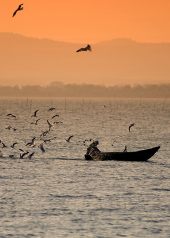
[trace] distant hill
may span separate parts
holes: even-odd
[[[162,43],[158,44],[146,43],[138,43],[129,39],[117,39],[92,45],[93,51],[84,53],[75,53],[76,49],[84,45],[54,41],[46,39],[39,39],[27,37],[11,33],[0,33],[0,84],[23,84],[47,84],[53,81],[59,81],[67,83],[87,83],[113,85],[130,84],[170,83],[170,43]]]

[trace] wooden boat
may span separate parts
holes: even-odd
[[[86,160],[103,160],[103,161],[107,160],[111,160],[128,161],[147,161],[149,159],[159,150],[160,146],[157,146],[152,148],[138,151],[130,152],[99,152],[93,155],[86,154],[85,157]]]

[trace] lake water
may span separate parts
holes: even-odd
[[[0,148],[3,157],[0,158],[0,238],[29,238],[34,237],[39,238],[58,238],[62,237],[66,238],[89,237],[102,238],[125,237],[170,237],[170,100],[151,100],[143,99],[137,100],[85,99],[39,99],[35,100],[17,99],[0,99],[0,138],[5,144],[7,148]],[[147,162],[91,161],[85,161],[84,156],[88,143],[82,143],[86,139],[100,140],[99,148],[103,151],[123,151],[126,145],[128,151],[138,150],[161,145],[161,150]],[[46,153],[42,153],[38,146],[42,143],[40,134],[48,129],[47,118],[53,126],[50,132],[45,138],[56,138],[44,145]],[[19,159],[20,149],[35,153],[32,159]],[[35,136],[36,147],[30,148],[24,146]],[[37,125],[30,124],[37,119],[30,116],[38,109],[37,118],[41,118]],[[16,119],[7,117],[8,112],[16,115]],[[129,134],[128,128],[131,123],[136,123]],[[14,150],[10,147],[14,142],[18,143]],[[70,135],[74,135],[69,142],[65,141]],[[47,111],[51,107],[56,107],[55,111]],[[5,129],[9,126],[17,130]],[[59,117],[51,118],[58,113]],[[16,159],[9,158],[12,154]]]

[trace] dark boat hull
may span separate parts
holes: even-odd
[[[104,161],[109,160],[128,161],[147,161],[149,159],[159,150],[160,146],[156,147],[144,150],[137,151],[131,152],[101,152],[97,157],[95,156],[94,158],[89,156],[90,155],[85,155],[85,159],[90,160],[100,160]]]

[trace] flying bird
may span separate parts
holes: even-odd
[[[40,121],[40,119],[38,119],[34,122],[31,122],[31,124],[36,125],[38,125],[38,121]]]
[[[39,110],[36,110],[31,117],[37,117],[37,114]]]
[[[123,152],[127,152],[127,147],[126,145]]]
[[[59,117],[59,114],[55,114],[57,115],[52,116],[52,119],[56,118],[54,117]]]
[[[39,147],[43,154],[45,151],[43,144],[42,142],[39,146]]]
[[[16,116],[14,114],[10,113],[5,116],[16,118]]]
[[[35,153],[36,152],[32,152],[32,153],[28,155],[28,159],[32,159],[32,158]]]
[[[25,145],[28,146],[33,146],[35,141],[36,137],[33,137],[31,142],[29,142]]]
[[[131,123],[133,124],[130,124],[129,129],[129,133],[131,129],[135,124],[135,123]]]
[[[74,136],[73,135],[69,136],[66,140],[68,142],[70,142],[70,139]]]
[[[15,145],[19,144],[16,142],[12,144],[11,147],[12,148],[14,149],[15,147]]]
[[[42,132],[40,136],[41,137],[45,137],[49,132],[49,130],[45,130],[47,131]]]
[[[49,128],[49,132],[51,129],[52,125],[49,121],[48,119],[47,121]]]
[[[48,111],[52,111],[56,109],[57,108],[52,107],[48,109]]]
[[[92,51],[92,49],[90,45],[88,44],[86,47],[78,49],[76,52],[88,51]]]
[[[27,152],[25,152],[21,154],[20,155],[20,159],[22,159],[28,154],[29,154],[28,150]]]
[[[23,10],[24,8],[23,9],[23,4],[20,4],[16,10],[14,12],[12,16],[13,18],[15,16],[17,12]]]

